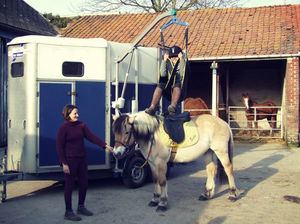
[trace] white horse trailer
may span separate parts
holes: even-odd
[[[51,174],[56,178],[58,173],[62,173],[56,150],[56,135],[59,127],[63,122],[62,111],[63,105],[70,104],[78,105],[80,120],[84,121],[93,132],[109,144],[113,144],[111,136],[111,114],[115,112],[111,107],[112,103],[118,106],[121,112],[130,112],[145,109],[151,101],[152,95],[157,82],[158,74],[158,48],[137,47],[132,53],[132,57],[127,57],[120,63],[116,63],[117,57],[133,45],[106,41],[102,39],[83,39],[37,36],[25,36],[13,39],[8,45],[8,141],[6,159],[6,168],[5,173],[21,174],[21,179],[40,178],[45,174],[47,178]],[[108,171],[108,173],[121,172],[124,178],[127,174],[127,184],[134,187],[140,185],[145,179],[144,173],[128,171],[124,176],[127,164],[136,165],[129,161],[116,161],[108,151],[101,150],[96,145],[86,142],[88,157],[89,171]],[[126,82],[126,93],[122,92],[122,100],[118,91]],[[135,158],[136,163],[143,163],[143,158]],[[123,101],[120,107],[119,100]]]

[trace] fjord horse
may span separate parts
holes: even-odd
[[[152,175],[154,183],[154,192],[152,200],[149,202],[149,206],[157,206],[156,211],[163,211],[167,210],[168,197],[166,172],[167,174],[167,164],[171,156],[171,147],[162,141],[162,130],[159,128],[161,120],[142,111],[135,114],[127,115],[113,116],[114,120],[112,130],[115,137],[114,154],[117,159],[126,153],[132,144],[137,143],[143,155],[148,161],[152,171]],[[228,124],[220,118],[206,114],[191,118],[198,136],[194,144],[183,148],[178,147],[173,162],[181,163],[194,161],[202,155],[206,165],[207,177],[206,188],[199,198],[199,200],[207,200],[213,198],[215,191],[215,176],[218,171],[223,171],[218,177],[223,177],[227,175],[229,186],[229,199],[235,201],[238,196],[233,174],[233,165],[232,161],[233,151],[233,138],[231,130]],[[214,154],[216,155],[220,163],[217,170],[214,160]]]
[[[257,130],[258,126],[258,120],[267,119],[269,124],[271,128],[270,134],[272,134],[272,128],[276,128],[276,124],[278,108],[273,108],[277,106],[276,105],[275,103],[268,101],[270,102],[258,103],[256,102],[251,100],[251,99],[247,92],[246,94],[242,94],[242,100],[246,110],[245,112],[248,123],[248,127],[251,128],[253,127],[252,123],[254,123],[254,126]],[[254,108],[257,107],[259,108]]]

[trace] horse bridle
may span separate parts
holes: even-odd
[[[129,136],[125,144],[123,142],[119,141],[116,140],[115,143],[119,143],[121,145],[126,148],[126,150],[124,156],[128,155],[129,154],[133,151],[134,151],[134,149],[136,144],[135,140],[130,146],[129,143],[131,139],[133,135],[134,137],[133,124],[130,124],[131,126],[129,133]]]

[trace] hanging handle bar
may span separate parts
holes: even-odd
[[[135,48],[134,48],[131,53],[131,56],[130,61],[128,65],[127,71],[126,73],[124,82],[122,91],[121,96],[121,98],[124,98],[124,95],[126,87],[129,74],[132,61],[133,57],[133,55]]]
[[[186,51],[185,54],[186,54],[185,56],[187,59],[187,54],[188,38],[188,24],[179,19],[175,17],[172,17],[167,23],[160,28],[161,43],[160,45],[162,50],[165,50],[166,46],[165,45],[164,36],[163,38],[163,33],[162,31],[168,27],[174,24],[179,24],[177,25],[185,26],[185,32],[184,37],[183,44],[185,44]]]
[[[186,26],[187,28],[188,24],[175,17],[172,17],[167,23],[160,28],[162,30],[163,30],[173,24],[177,24],[179,25]]]

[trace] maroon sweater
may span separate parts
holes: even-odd
[[[106,143],[95,135],[90,131],[85,123],[79,121],[73,122],[66,121],[65,123],[61,125],[58,131],[57,136],[57,141],[56,143],[58,156],[61,163],[67,164],[66,158],[83,157],[87,156],[87,151],[84,144],[84,138],[88,139],[91,142],[103,148],[106,148]]]

